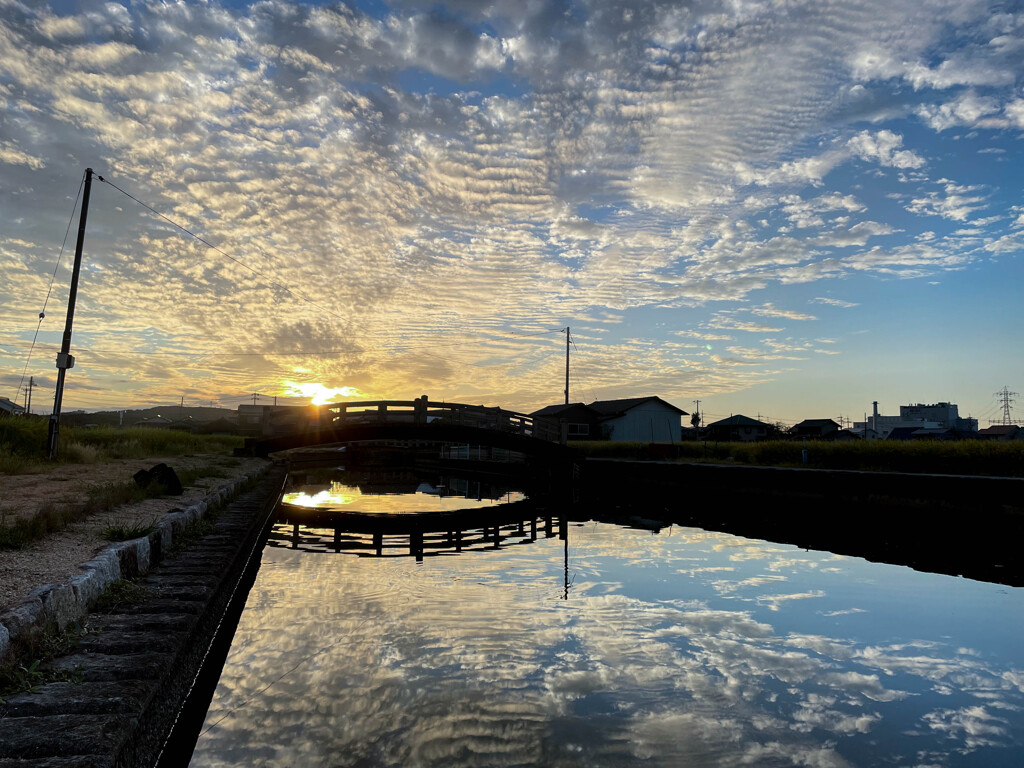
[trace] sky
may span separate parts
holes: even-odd
[[[571,328],[571,401],[657,395],[690,412],[698,399],[707,421],[737,413],[790,424],[805,418],[861,418],[875,400],[885,415],[908,403],[950,401],[983,422],[1002,416],[998,390],[1024,391],[1020,344],[1024,235],[1024,3],[941,0],[729,2],[377,2],[23,2],[0,0],[0,395],[22,402],[31,375],[35,413],[51,410],[85,168],[94,173],[82,268],[64,408],[102,409],[168,404],[236,406],[251,401],[299,404],[319,399],[434,399],[531,411],[563,400],[566,327]]]

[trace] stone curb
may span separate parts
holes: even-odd
[[[40,637],[48,625],[63,627],[87,614],[110,585],[119,580],[134,578],[144,574],[157,563],[189,525],[203,518],[211,508],[215,508],[235,495],[240,487],[266,473],[272,464],[268,463],[254,471],[214,488],[203,498],[182,509],[173,509],[163,515],[157,524],[157,530],[145,537],[113,544],[105,548],[93,558],[79,566],[83,572],[62,583],[45,585],[35,588],[22,603],[0,615],[0,665],[15,663],[14,654],[18,641]]]

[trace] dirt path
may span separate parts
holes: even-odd
[[[19,603],[37,586],[63,581],[78,573],[78,565],[90,559],[110,542],[102,537],[103,528],[112,523],[146,523],[177,507],[183,507],[207,495],[209,490],[225,483],[227,479],[244,475],[267,462],[259,459],[240,459],[222,455],[194,455],[168,458],[153,458],[80,465],[60,465],[48,473],[0,476],[0,525],[9,525],[17,519],[34,515],[45,503],[72,504],[83,502],[90,487],[131,481],[135,472],[163,462],[180,472],[196,469],[212,469],[218,475],[199,479],[180,496],[156,498],[96,514],[59,532],[51,534],[22,550],[0,550],[0,612]]]

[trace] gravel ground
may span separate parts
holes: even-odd
[[[210,467],[223,476],[201,478],[181,496],[157,498],[99,513],[48,536],[21,550],[0,550],[0,612],[21,602],[34,587],[66,580],[78,573],[78,565],[90,559],[110,543],[100,535],[108,524],[147,522],[174,508],[186,506],[192,501],[202,498],[213,488],[232,478],[244,475],[266,462],[260,459],[240,459],[222,455],[192,455],[175,457],[116,461],[82,465],[60,465],[45,473],[0,476],[0,525],[10,525],[15,519],[33,515],[45,503],[72,504],[84,501],[90,487],[131,481],[135,472],[164,462],[179,472]]]

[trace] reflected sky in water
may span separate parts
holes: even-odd
[[[676,526],[658,533],[590,522],[568,526],[568,601],[564,599],[564,541],[542,537],[525,545],[425,560],[364,558],[268,548],[194,754],[193,766],[814,766],[1024,766],[1024,591]]]
[[[283,494],[282,503],[309,509],[347,511],[356,511],[374,514],[397,514],[431,512],[443,512],[492,506],[521,500],[525,497],[520,492],[508,492],[496,500],[471,494],[466,496],[446,494],[446,489],[423,482],[415,493],[377,493],[364,491],[361,487],[332,481],[327,488],[305,488]]]

